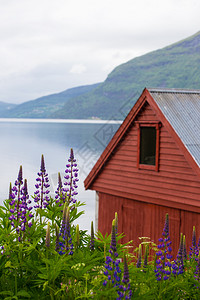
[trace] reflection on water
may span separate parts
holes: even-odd
[[[64,173],[68,157],[70,152],[70,148],[73,148],[80,169],[79,176],[79,194],[78,199],[82,202],[86,202],[85,210],[85,214],[79,222],[81,229],[89,229],[91,220],[94,220],[94,210],[95,204],[94,202],[95,196],[93,191],[84,191],[83,181],[101,153],[119,126],[119,124],[107,123],[102,124],[92,123],[66,123],[18,122],[0,122],[0,135],[1,139],[0,158],[1,181],[0,190],[0,201],[4,200],[8,195],[9,182],[14,183],[18,174],[19,166],[23,165],[23,177],[28,179],[29,195],[34,193],[35,178],[40,167],[41,154],[44,154],[46,167],[50,180],[52,193],[56,190],[57,184],[57,172]]]

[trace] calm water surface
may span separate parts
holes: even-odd
[[[85,209],[85,214],[79,221],[80,228],[89,230],[91,221],[95,219],[95,195],[93,191],[85,191],[83,182],[92,167],[120,125],[120,122],[116,122],[108,121],[104,122],[72,120],[71,121],[61,120],[16,120],[0,119],[0,135],[1,139],[0,156],[1,183],[0,186],[0,205],[4,199],[8,197],[9,183],[13,184],[18,175],[19,167],[21,164],[23,167],[23,178],[28,180],[29,195],[33,195],[34,191],[35,180],[40,167],[41,155],[44,154],[46,169],[49,175],[52,194],[57,189],[57,175],[59,171],[63,175],[65,170],[65,166],[70,152],[70,148],[73,148],[79,167],[79,179],[78,200],[86,203]]]

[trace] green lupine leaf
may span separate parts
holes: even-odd
[[[26,297],[27,298],[31,298],[31,296],[28,292],[24,290],[20,290],[17,294],[17,296]]]

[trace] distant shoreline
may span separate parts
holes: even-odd
[[[106,123],[115,124],[120,124],[124,121],[120,120],[95,120],[77,119],[41,119],[23,118],[0,118],[0,122],[8,122],[27,123],[73,123],[92,124],[108,124]]]

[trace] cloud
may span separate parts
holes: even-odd
[[[135,57],[168,45],[196,33],[199,29],[199,20],[200,2],[196,0],[169,0],[164,2],[157,0],[142,0],[137,2],[130,0],[103,0],[99,1],[89,0],[58,0],[17,0],[0,0],[0,101],[21,102],[43,95],[64,90],[71,87],[103,81],[116,66]]]
[[[73,65],[69,72],[73,74],[78,74],[79,75],[83,73],[85,73],[86,69],[86,67],[82,64],[76,64],[74,65]]]

